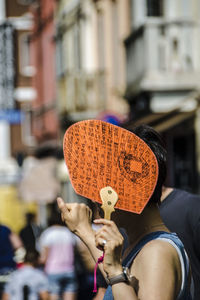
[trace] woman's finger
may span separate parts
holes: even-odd
[[[60,210],[64,209],[65,208],[65,204],[62,198],[60,197],[57,198],[57,203]]]
[[[115,224],[113,221],[101,218],[97,219],[95,219],[94,222],[96,224],[110,225]]]

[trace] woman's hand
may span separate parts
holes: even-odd
[[[90,208],[84,204],[83,203],[79,204],[80,203],[64,203],[63,199],[59,197],[57,200],[58,206],[61,212],[61,215],[62,219],[70,230],[71,231],[81,238],[89,231],[91,232],[92,230],[91,224],[92,212]]]
[[[118,275],[122,273],[122,269],[121,258],[123,242],[124,240],[115,223],[112,221],[107,220],[103,219],[96,219],[98,220],[94,220],[94,223],[104,225],[96,232],[95,237],[96,247],[100,249],[102,249],[103,248],[104,252],[103,268],[109,278]],[[103,242],[106,241],[106,243],[103,247]]]

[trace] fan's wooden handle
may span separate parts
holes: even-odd
[[[100,192],[100,196],[102,201],[102,205],[101,208],[103,209],[104,213],[104,218],[108,220],[110,220],[111,213],[116,210],[114,208],[118,200],[118,195],[111,187],[107,186],[107,187],[101,189]]]

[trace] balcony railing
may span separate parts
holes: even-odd
[[[160,90],[187,89],[189,90],[198,87],[200,78],[199,39],[199,25],[194,22],[190,22],[185,20],[185,21],[170,22],[158,21],[149,21],[132,33],[125,42],[126,47],[127,67],[127,90],[131,93],[138,89],[147,90]]]
[[[60,86],[59,105],[60,110],[64,110],[68,113],[71,113],[87,111],[98,111],[104,109],[105,105],[106,95],[106,89],[105,76],[104,72],[91,73],[87,73],[82,71],[78,72],[74,71],[69,71],[66,75],[59,79]]]

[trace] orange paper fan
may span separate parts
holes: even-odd
[[[155,155],[145,142],[134,134],[123,128],[98,120],[87,120],[76,123],[67,129],[65,134],[63,144],[64,156],[66,164],[68,168],[71,182],[76,193],[99,203],[102,203],[100,195],[100,191],[104,188],[110,186],[118,195],[118,200],[115,207],[127,211],[139,214],[143,211],[155,188],[158,176],[158,164]]]

